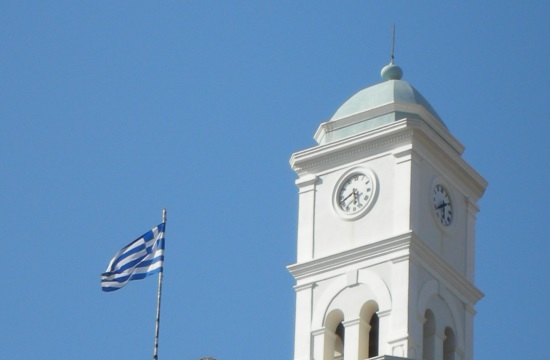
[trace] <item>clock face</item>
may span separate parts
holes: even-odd
[[[434,185],[433,196],[433,202],[435,213],[437,218],[441,224],[447,226],[451,224],[452,218],[452,206],[451,202],[450,197],[447,191],[441,184]]]
[[[366,211],[374,196],[375,185],[373,177],[361,172],[355,172],[344,179],[337,191],[335,202],[341,213],[348,215],[355,215]]]

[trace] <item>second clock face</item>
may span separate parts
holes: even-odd
[[[450,197],[447,191],[441,184],[434,185],[433,194],[433,203],[436,216],[439,221],[442,225],[449,226],[451,223],[453,215],[452,210],[452,206]]]
[[[342,182],[336,195],[336,203],[342,213],[349,215],[354,215],[366,210],[374,195],[374,179],[370,176],[362,172],[356,172],[349,176]]]

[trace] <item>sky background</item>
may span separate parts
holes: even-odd
[[[328,120],[342,103],[359,90],[380,81],[379,70],[389,62],[392,23],[396,24],[395,62],[404,69],[404,78],[426,97],[456,137],[466,146],[464,157],[489,183],[478,213],[476,286],[486,294],[475,308],[475,359],[547,359],[550,283],[550,178],[549,157],[550,2],[544,1],[122,1],[0,1],[0,223],[4,230],[0,241],[5,250],[0,302],[0,360],[54,359],[148,359],[152,358],[157,277],[131,283],[117,293],[102,293],[99,276],[119,249],[160,222],[162,207],[168,210],[166,257],[160,335],[159,359],[195,360],[207,355],[222,360],[261,359],[292,360],[294,328],[294,281],[285,267],[295,261],[296,241],[297,191],[288,161],[293,152],[315,145],[312,136],[321,122]]]

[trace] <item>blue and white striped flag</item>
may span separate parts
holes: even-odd
[[[107,292],[118,290],[132,280],[142,279],[150,275],[162,272],[163,268],[165,238],[164,240],[165,223],[162,223],[157,226],[119,251],[113,258],[109,264],[106,272],[101,275],[101,282],[102,290]]]

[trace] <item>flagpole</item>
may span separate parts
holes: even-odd
[[[162,291],[162,287],[163,271],[158,272],[158,283],[157,302],[156,317],[155,334],[154,349],[153,360],[158,360],[158,349],[159,337],[160,317],[161,299]],[[162,209],[162,222],[165,224],[164,231],[166,231],[166,209]]]

